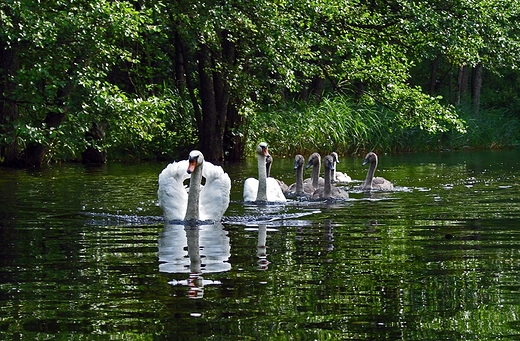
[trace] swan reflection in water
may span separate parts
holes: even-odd
[[[258,270],[267,270],[270,263],[267,259],[267,247],[266,243],[267,235],[267,226],[264,224],[260,224],[258,228],[257,252],[258,262]]]
[[[212,223],[214,224],[192,226],[188,225],[166,224],[163,230],[160,234],[158,242],[159,271],[165,273],[185,273],[189,274],[188,279],[179,281],[175,280],[170,281],[169,284],[176,285],[186,285],[189,287],[188,296],[194,298],[202,298],[204,285],[218,285],[222,282],[213,280],[205,280],[201,275],[205,273],[212,273],[225,272],[231,270],[231,265],[228,261],[230,256],[230,243],[227,231],[224,230],[224,226],[219,222]]]

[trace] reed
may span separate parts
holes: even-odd
[[[300,103],[293,103],[283,108],[261,112],[252,121],[250,126],[249,139],[251,145],[249,149],[260,140],[268,141],[271,149],[276,150],[278,155],[291,156],[297,153],[308,153],[318,150],[335,150],[339,152],[353,152],[369,149],[383,149],[387,147],[392,125],[391,121],[393,117],[388,111],[375,107],[354,105],[345,98],[335,97],[337,98],[326,99],[319,103],[308,103],[304,105]]]
[[[253,150],[257,142],[263,140],[269,143],[270,149],[275,151],[277,155],[290,157],[298,153],[306,155],[315,151],[328,152],[333,150],[345,154],[362,154],[367,151],[402,152],[429,151],[445,149],[488,148],[504,148],[517,144],[520,136],[520,120],[502,111],[483,111],[476,117],[462,110],[458,113],[467,123],[467,132],[463,133],[453,130],[433,134],[416,127],[403,127],[396,123],[396,114],[378,104],[355,104],[345,97],[327,98],[319,103],[286,103],[286,107],[260,112],[251,120],[248,143],[248,150]]]
[[[466,121],[467,127],[467,133],[463,135],[450,131],[443,136],[443,142],[451,148],[456,149],[468,148],[477,149],[489,149],[506,148],[518,146],[520,141],[520,118],[503,109],[484,109],[476,115],[467,110],[460,110],[460,116]]]

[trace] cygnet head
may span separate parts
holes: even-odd
[[[294,168],[295,170],[302,166],[303,166],[304,162],[304,158],[301,154],[297,154],[295,157]]]
[[[198,150],[194,150],[190,152],[188,160],[189,161],[189,165],[187,171],[188,175],[189,174],[193,173],[196,167],[200,166],[204,162],[204,158],[202,153]]]
[[[272,161],[272,157],[269,153],[267,156],[266,154],[266,163],[267,165],[271,165],[273,160]]]
[[[269,155],[268,150],[268,146],[266,142],[261,142],[258,146],[256,150],[256,152],[258,155],[265,156]]]
[[[308,168],[316,164],[319,164],[321,160],[321,157],[319,153],[314,153],[309,156],[308,162],[306,166],[306,168]]]
[[[339,157],[337,153],[336,152],[332,152],[330,155],[332,156],[334,162],[339,163]]]
[[[270,174],[270,170],[272,165],[272,160],[273,162],[272,156],[269,154],[267,154],[265,159],[266,165],[266,169],[267,175],[269,178]]]
[[[378,159],[377,155],[373,152],[369,152],[365,157],[364,162],[363,160],[362,166],[363,166],[369,163],[376,163],[377,165]]]
[[[328,155],[324,157],[324,166],[326,170],[330,170],[333,171],[334,169],[334,162],[333,157],[332,155]]]

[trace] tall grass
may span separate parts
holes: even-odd
[[[253,118],[250,127],[248,143],[248,150],[253,150],[258,141],[268,141],[271,150],[275,150],[278,156],[291,156],[297,153],[308,154],[315,151],[326,152],[335,151],[345,154],[361,154],[369,150],[389,152],[404,152],[472,148],[501,148],[515,145],[520,139],[520,120],[503,112],[497,111],[482,112],[479,116],[473,117],[461,111],[461,116],[467,123],[467,133],[463,134],[455,130],[432,134],[417,128],[405,128],[396,124],[395,114],[382,106],[369,104],[357,105],[342,96],[326,99],[319,103],[292,103],[284,107],[259,113]]]
[[[487,149],[515,147],[519,145],[520,141],[520,118],[503,109],[485,109],[477,115],[473,115],[468,111],[460,111],[460,116],[466,121],[467,127],[467,134],[456,134],[452,132],[445,133],[443,137],[444,143],[448,145],[448,148],[459,149],[464,148]]]

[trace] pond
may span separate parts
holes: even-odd
[[[377,173],[396,184],[396,191],[385,193],[351,193],[350,200],[332,203],[291,201],[284,205],[246,205],[241,201],[243,179],[256,175],[256,160],[224,165],[232,180],[232,200],[222,223],[193,229],[164,223],[157,202],[157,176],[167,163],[134,165],[110,164],[100,168],[86,168],[78,164],[52,165],[41,170],[0,169],[0,339],[25,340],[72,340],[105,339],[138,340],[165,339],[262,340],[475,340],[520,338],[520,151],[477,151],[422,154],[381,155]],[[339,170],[348,173],[353,179],[364,180],[367,168],[361,167],[362,157],[340,156]],[[293,160],[277,158],[274,152],[272,175],[288,183],[294,182]]]

